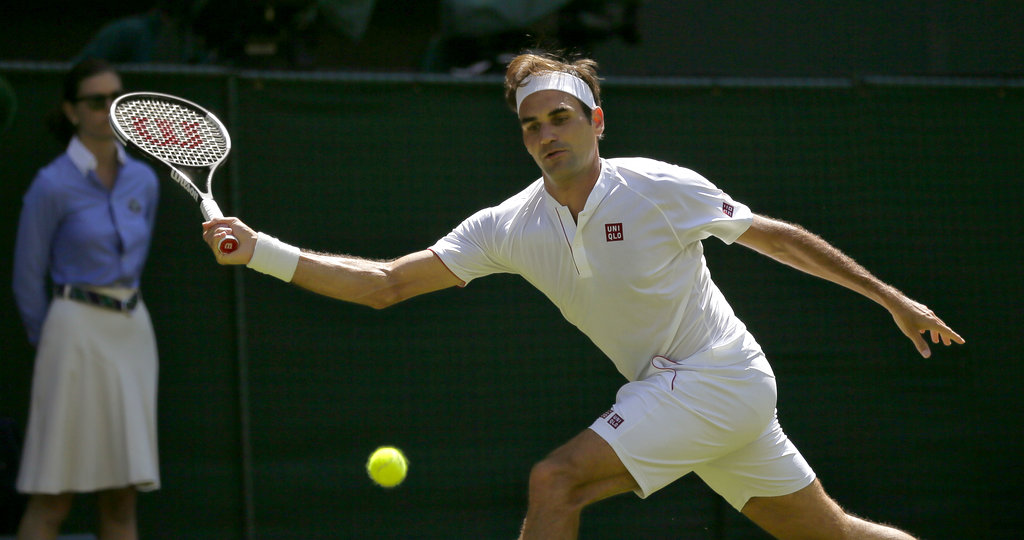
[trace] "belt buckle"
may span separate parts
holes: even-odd
[[[139,297],[139,293],[137,292],[127,299],[120,302],[120,309],[122,313],[129,314],[134,310],[137,305]]]

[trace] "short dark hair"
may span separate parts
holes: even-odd
[[[50,131],[62,144],[66,144],[76,132],[75,126],[69,121],[63,111],[63,102],[74,102],[78,96],[80,85],[83,80],[102,73],[116,73],[114,67],[105,60],[98,58],[86,58],[77,63],[65,74],[62,85],[61,102],[46,117],[47,126]]]

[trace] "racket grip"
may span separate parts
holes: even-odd
[[[216,202],[212,199],[204,199],[200,202],[200,206],[204,219],[209,220],[223,217],[223,214]],[[219,240],[218,249],[221,253],[226,254],[230,253],[236,250],[238,246],[238,241],[236,237],[230,234]]]
[[[204,199],[200,201],[200,206],[203,217],[207,220],[224,217],[222,212],[216,202],[212,199]]]

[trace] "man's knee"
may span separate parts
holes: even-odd
[[[531,504],[544,504],[550,506],[559,506],[567,510],[579,509],[593,502],[636,489],[637,484],[610,445],[595,432],[589,429],[583,431],[564,445],[555,450],[532,468],[530,476],[530,494]]]
[[[533,465],[531,470],[529,480],[531,491],[535,489],[546,493],[562,491],[566,489],[571,483],[571,474],[566,464],[550,458],[547,458]]]
[[[537,463],[532,467],[529,479],[530,498],[538,502],[542,501],[546,504],[557,504],[569,506],[577,504],[574,500],[573,494],[578,484],[578,477],[570,462],[549,457]]]

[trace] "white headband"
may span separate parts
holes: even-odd
[[[529,76],[526,80],[526,84],[518,88],[516,92],[516,107],[518,111],[524,99],[533,93],[544,90],[558,90],[572,95],[576,97],[591,109],[597,108],[591,88],[580,78],[570,73],[564,72],[545,72],[538,75]]]

